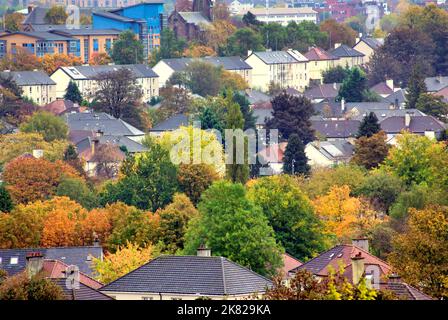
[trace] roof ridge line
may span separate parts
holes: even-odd
[[[224,291],[224,295],[227,295],[227,287],[225,274],[224,259],[223,257],[220,257],[222,270],[223,284]]]

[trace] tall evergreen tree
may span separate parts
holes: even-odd
[[[76,83],[72,81],[70,81],[66,90],[64,97],[65,100],[69,100],[75,103],[81,104],[83,100],[81,93]]]
[[[144,59],[144,47],[138,39],[136,35],[130,30],[126,30],[120,34],[118,39],[114,41],[113,48],[112,47],[111,57],[116,64],[132,64],[143,63]]]
[[[305,147],[303,143],[297,134],[293,134],[289,137],[287,146],[283,156],[283,172],[290,174],[308,174],[310,170],[310,166],[308,164],[308,159],[305,153]]]
[[[251,129],[255,129],[256,119],[250,107],[250,103],[246,96],[242,93],[235,91],[233,94],[233,101],[239,105],[244,119],[244,130]]]
[[[199,115],[199,119],[201,123],[201,128],[204,130],[211,129],[215,129],[221,132],[221,135],[223,130],[223,126],[217,114],[212,108],[208,107],[205,107]]]
[[[348,102],[359,102],[363,101],[366,93],[367,87],[367,80],[364,73],[358,68],[354,67],[350,72],[347,78],[343,82],[339,90],[338,97],[340,99],[344,98]]]
[[[371,112],[366,116],[364,117],[359,127],[357,136],[358,138],[363,136],[370,137],[375,134],[378,133],[381,129],[380,125],[376,116],[375,113]]]
[[[424,81],[425,77],[423,73],[422,74],[422,69],[419,63],[418,63],[413,66],[411,74],[408,82],[408,86],[406,96],[406,108],[416,108],[417,102],[422,94],[427,91],[426,85]]]
[[[305,144],[314,140],[314,131],[311,126],[310,118],[314,112],[313,106],[310,100],[303,96],[297,96],[289,95],[284,91],[271,100],[273,111],[273,116],[267,123],[268,129],[278,129],[282,139],[287,140],[291,134],[296,133],[299,137],[301,141]]]
[[[2,212],[4,213],[9,212],[12,210],[13,206],[12,200],[8,192],[3,183],[0,183],[0,213]]]

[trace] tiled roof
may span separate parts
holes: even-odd
[[[371,109],[373,110],[368,110],[361,114],[355,115],[356,116],[351,116],[351,119],[357,120],[361,120],[366,116],[372,112],[376,115],[377,118],[380,122],[385,119],[392,117],[404,117],[406,113],[413,113],[415,117],[416,116],[425,116],[427,115],[417,109]]]
[[[448,86],[440,90],[435,93],[436,96],[442,96],[444,101],[447,102],[448,102]]]
[[[75,130],[92,131],[96,132],[101,130],[105,136],[143,136],[145,133],[129,124],[121,119],[117,119],[105,113],[68,113],[64,115],[68,124],[70,131]]]
[[[401,298],[403,298],[407,300],[433,300],[431,297],[425,294],[413,287],[405,283],[401,282],[388,282],[387,284],[383,284],[382,287],[384,289],[389,290],[393,292]]]
[[[393,93],[394,93],[393,88],[390,88],[385,81],[378,83],[369,89],[372,91],[380,95],[389,95]]]
[[[264,159],[268,163],[282,163],[285,150],[286,150],[287,142],[282,142],[278,144],[269,144],[269,146],[259,151],[258,155]]]
[[[283,261],[283,266],[282,270],[284,274],[284,275],[288,275],[289,271],[290,271],[298,267],[303,264],[302,262],[291,255],[287,253],[285,253],[282,255]]]
[[[45,72],[41,71],[11,71],[9,72],[0,72],[0,76],[3,78],[7,78],[8,76],[12,76],[12,78],[19,86],[34,85],[57,85]]]
[[[316,113],[324,118],[333,118],[342,117],[343,115],[341,103],[339,102],[334,101],[334,99],[330,99],[326,98],[321,102],[312,104]]]
[[[66,279],[59,278],[51,280],[54,282],[62,289],[65,300],[113,300],[112,298],[82,283],[79,284],[79,288],[75,289],[67,288]]]
[[[251,53],[255,55],[259,58],[265,63],[268,64],[281,64],[279,63],[285,64],[302,62],[306,61],[305,57],[300,54],[301,55],[291,54],[290,52],[286,51],[261,51]]]
[[[93,79],[99,75],[103,73],[111,72],[116,71],[122,68],[125,68],[131,71],[133,75],[137,78],[153,78],[158,76],[149,66],[142,64],[131,64],[129,65],[109,65],[87,66],[78,66],[60,67],[63,71],[73,79],[78,80],[82,80]]]
[[[260,91],[252,89],[249,89],[245,91],[245,94],[251,104],[253,104],[261,102],[270,102],[272,98],[272,97]]]
[[[380,40],[380,39],[368,37],[362,37],[358,43],[362,41],[363,42],[364,42],[370,47],[375,50],[379,48],[383,43],[381,43],[385,40],[383,39]]]
[[[184,71],[188,65],[194,61],[198,61],[207,62],[212,64],[216,66],[222,66],[226,70],[238,70],[253,69],[243,60],[237,56],[230,57],[215,57],[193,58],[178,58],[164,59],[160,61],[162,61],[175,71],[178,72]]]
[[[189,124],[189,118],[187,115],[183,114],[177,114],[158,124],[149,130],[152,132],[172,131],[177,129],[181,126],[188,126]]]
[[[344,57],[362,57],[365,55],[364,54],[346,45],[343,44],[338,47],[330,51],[331,54],[337,57],[343,58]]]
[[[87,246],[83,247],[65,247],[43,248],[6,249],[0,249],[0,259],[1,257],[0,269],[4,269],[9,275],[13,275],[24,270],[26,265],[26,258],[29,253],[39,252],[39,253],[43,254],[45,259],[54,259],[59,260],[69,265],[76,265],[79,267],[80,271],[90,276],[93,272],[91,268],[91,261],[90,257],[102,258],[103,253],[101,247],[91,246]],[[16,257],[18,258],[18,264],[11,264],[11,259]]]
[[[315,133],[327,138],[345,138],[354,137],[357,133],[360,125],[360,121],[356,120],[311,120],[312,128],[317,132]]]
[[[127,151],[131,153],[144,152],[149,150],[141,144],[125,136],[104,136],[104,135],[99,138],[99,144],[105,144],[110,143],[116,145],[120,147],[126,147]],[[76,143],[77,150],[80,154],[87,150],[91,151],[93,132],[91,131],[83,131],[85,136],[83,139],[76,141],[71,141]],[[77,130],[76,134],[76,138],[79,138],[80,133]]]
[[[309,98],[310,99],[318,99],[333,98],[337,97],[341,84],[339,83],[330,83],[328,84],[320,84],[311,88],[306,90],[304,93],[305,97]]]
[[[316,47],[312,47],[308,52],[303,55],[307,58],[307,59],[311,61],[328,60],[334,60],[338,59],[338,58],[322,49],[323,48]]]
[[[383,103],[384,102],[388,102],[392,104],[398,103],[398,105],[401,105],[407,101],[406,96],[406,90],[402,89],[399,89],[387,96],[388,97],[382,98]]]
[[[271,281],[225,258],[221,257],[187,256],[160,256],[103,287],[101,292],[132,292],[186,294],[208,296],[239,295],[254,293],[254,292],[263,293],[267,287],[271,286]]]
[[[408,130],[413,133],[417,133],[422,134],[428,131],[440,132],[445,130],[446,126],[441,122],[432,116],[417,116],[413,115],[409,118],[411,119],[409,126],[410,127],[406,127],[405,122],[405,116],[393,116],[385,119],[380,122],[381,129],[388,133],[398,133],[404,130]]]
[[[448,87],[448,76],[443,76],[445,77],[439,76],[435,77],[431,77],[425,78],[425,84],[427,88],[427,91],[431,92],[435,92],[440,90],[446,87]]]
[[[267,122],[265,121],[268,120],[273,117],[272,116],[273,110],[271,105],[268,101],[268,103],[262,103],[270,106],[270,108],[253,108],[253,115],[256,119],[256,125],[263,125]]]
[[[191,24],[198,25],[202,24],[207,25],[211,24],[211,23],[202,13],[198,12],[178,12],[178,13],[186,22]]]

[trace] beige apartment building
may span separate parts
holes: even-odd
[[[50,77],[56,84],[56,94],[57,98],[62,98],[65,94],[69,82],[72,81],[76,83],[84,99],[91,100],[97,88],[97,76],[101,74],[118,70],[120,68],[129,68],[135,76],[137,83],[141,88],[143,92],[143,101],[148,102],[151,98],[159,95],[158,75],[149,67],[147,65],[139,64],[133,65],[112,65],[90,66],[81,66],[59,67]]]
[[[325,71],[338,65],[338,57],[335,56],[318,47],[312,47],[304,56],[309,60],[308,64],[309,80],[318,83],[322,83],[323,75],[321,74]]]
[[[286,51],[276,51],[254,52],[249,52],[245,62],[252,67],[252,88],[267,92],[270,84],[273,83],[279,85],[284,88],[293,88],[303,93],[309,82],[308,69],[308,59],[296,50],[288,50]]]

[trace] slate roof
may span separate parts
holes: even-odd
[[[209,25],[211,22],[204,16],[203,16],[201,12],[178,12],[179,15],[188,23],[196,25],[204,24],[205,25]]]
[[[251,89],[249,89],[245,91],[245,94],[250,103],[253,104],[261,102],[270,102],[272,98],[272,97],[265,93],[257,90]]]
[[[181,126],[188,126],[189,124],[189,118],[187,115],[183,114],[177,114],[160,123],[156,125],[152,128],[149,130],[152,132],[157,132],[172,131],[177,129]]]
[[[314,103],[313,106],[316,114],[320,115],[323,118],[338,118],[343,116],[344,115],[342,111],[341,103],[339,102],[334,101],[334,99],[324,99],[324,100],[318,103]]]
[[[0,269],[4,269],[9,275],[13,275],[24,270],[26,266],[26,258],[29,253],[38,252],[44,255],[44,259],[54,259],[59,260],[69,265],[76,265],[79,267],[80,271],[90,276],[94,272],[91,268],[91,262],[88,257],[102,258],[103,254],[102,247],[96,246],[85,246],[83,247],[65,247],[43,248],[8,249],[0,249],[0,259],[1,257]],[[12,256],[18,258],[18,264],[10,264]]]
[[[448,87],[446,87],[440,90],[435,93],[436,96],[441,96],[443,97],[443,101],[448,102]]]
[[[384,98],[382,98],[382,102],[388,102],[391,104],[395,104],[397,101],[398,105],[400,105],[404,104],[407,100],[406,97],[406,90],[402,89],[400,89],[396,91]]]
[[[387,284],[384,284],[383,288],[391,291],[398,295],[398,296],[407,300],[433,300],[431,297],[423,293],[417,289],[405,283],[401,282],[391,282],[393,283],[388,282]]]
[[[34,7],[32,11],[25,18],[22,24],[27,25],[31,24],[34,25],[46,25],[47,23],[45,19],[46,14],[50,7],[46,7],[38,6]],[[80,12],[80,14],[83,14],[90,15],[92,9],[88,8],[79,8]]]
[[[8,72],[0,72],[0,76],[3,78],[7,78],[8,76],[12,76],[12,78],[19,86],[36,85],[57,85],[45,72],[41,71],[10,71]]]
[[[312,128],[319,134],[324,137],[329,138],[347,138],[356,136],[359,128],[360,122],[359,120],[311,120]]]
[[[297,63],[306,61],[302,55],[298,56],[291,54],[287,51],[262,51],[260,52],[253,52],[252,54],[256,55],[257,57],[267,64],[284,64]]]
[[[341,160],[347,160],[352,157],[354,152],[354,148],[352,144],[344,140],[338,140],[334,141],[313,141],[308,144],[313,147],[328,159],[332,161]]]
[[[30,31],[28,32],[23,31],[19,32],[14,32],[6,33],[0,36],[0,38],[3,37],[16,34],[23,35],[35,38],[42,40],[51,41],[65,41],[74,40],[72,37],[66,36],[44,31]]]
[[[126,147],[127,151],[131,153],[144,152],[149,150],[141,144],[133,140],[126,136],[104,136],[104,135],[99,138],[99,144],[105,144],[110,143],[116,145],[120,147]],[[82,153],[86,150],[90,150],[92,145],[92,141],[93,131],[84,131],[86,137],[76,142],[76,145],[78,153]]]
[[[115,300],[110,297],[80,282],[78,289],[68,289],[66,283],[66,279],[59,278],[61,279],[51,279],[56,284],[62,289],[65,300]]]
[[[93,131],[102,131],[104,136],[143,136],[145,133],[129,124],[121,119],[117,119],[112,116],[105,113],[68,113],[64,115],[70,130],[70,131],[74,130]]]
[[[103,73],[109,72],[116,71],[122,68],[126,68],[130,70],[136,78],[154,78],[159,76],[148,66],[143,64],[131,64],[129,65],[110,65],[88,66],[78,66],[60,67],[63,71],[73,79],[78,80],[94,79],[94,78]]]
[[[76,36],[83,35],[93,35],[91,36],[98,35],[118,35],[123,31],[116,29],[89,29],[85,28],[75,29],[58,29],[56,28],[50,32],[54,33],[65,34],[71,36],[78,35]]]
[[[390,103],[388,102],[346,102],[345,105],[345,109],[347,113],[349,112],[351,113],[364,114],[371,111],[376,110],[382,110],[389,109],[390,107]],[[356,113],[355,111],[354,109],[356,109]]]
[[[368,110],[364,113],[354,116],[350,118],[356,120],[361,120],[371,112],[373,112],[376,116],[379,121],[392,117],[404,117],[406,113],[412,113],[416,116],[426,116],[426,114],[417,109],[371,109],[373,110]]]
[[[334,60],[338,59],[338,58],[330,53],[329,53],[321,48],[317,47],[312,47],[308,52],[303,55],[310,61],[329,60]]]
[[[362,37],[358,43],[362,41],[363,42],[364,42],[370,47],[375,50],[379,48],[382,44],[382,41],[376,38],[366,37]]]
[[[441,77],[439,76],[437,77],[429,77],[424,79],[425,83],[428,92],[435,92],[440,90],[446,87],[448,87],[448,76]]]
[[[412,115],[409,127],[406,127],[405,122],[405,116],[395,116],[384,119],[380,123],[381,128],[387,133],[398,133],[403,130],[407,130],[413,133],[423,134],[427,131],[431,131],[438,132],[444,131],[446,128],[445,124],[435,118],[436,117],[425,115],[427,116],[418,116]]]
[[[208,296],[240,295],[265,292],[266,288],[272,285],[270,280],[225,258],[221,257],[187,256],[160,256],[103,287],[101,292],[128,292],[184,294]]]
[[[320,99],[331,98],[333,99],[337,97],[341,84],[339,83],[331,83],[327,84],[320,84],[309,89],[308,89],[304,92],[304,96],[308,98],[309,99]]]
[[[338,47],[330,51],[331,54],[337,57],[343,58],[344,57],[362,57],[365,55],[364,54],[344,44],[343,44]]]
[[[271,108],[254,108],[253,111],[253,115],[256,119],[256,125],[262,126],[265,125],[266,121],[272,118],[273,109]]]
[[[384,82],[380,82],[370,88],[370,91],[372,91],[380,95],[389,95],[394,93],[394,90],[388,86],[386,82],[382,81]]]
[[[172,69],[177,72],[184,71],[188,65],[194,61],[198,61],[207,62],[212,64],[216,66],[222,66],[226,70],[242,70],[251,69],[253,68],[238,56],[232,56],[230,57],[215,57],[193,58],[176,58],[166,59],[160,60],[168,65]]]

